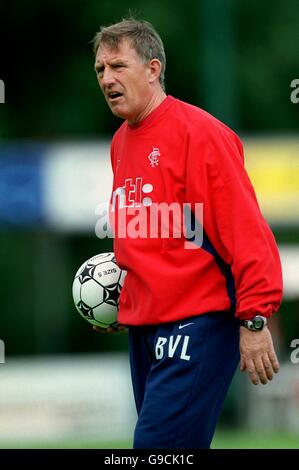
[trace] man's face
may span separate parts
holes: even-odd
[[[150,84],[150,65],[143,63],[135,50],[127,40],[122,40],[117,49],[113,49],[103,44],[99,48],[96,55],[95,68],[100,87],[113,114],[128,121],[133,123],[138,121],[142,116],[152,96],[152,90]]]

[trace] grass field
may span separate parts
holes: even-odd
[[[281,433],[277,432],[269,433],[256,432],[252,433],[241,431],[218,430],[215,435],[212,445],[212,449],[299,449],[299,434]],[[42,443],[18,442],[8,443],[0,442],[0,448],[26,449],[131,449],[132,445],[131,441],[113,442],[100,442],[92,441],[86,442],[75,441],[69,442],[65,441],[63,442],[46,442]]]
[[[299,449],[299,434],[293,434],[281,432],[270,433],[256,432],[250,432],[252,433],[241,431],[237,432],[229,431],[224,431],[217,431],[214,437],[213,442],[211,447],[215,449]]]

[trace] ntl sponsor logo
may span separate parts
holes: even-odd
[[[5,363],[5,345],[3,340],[1,338],[0,341],[0,364],[3,363]]]
[[[0,79],[0,104],[6,103],[5,102],[5,86],[4,81]]]

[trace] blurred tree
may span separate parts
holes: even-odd
[[[298,77],[298,26],[299,4],[297,0],[287,0],[283,2],[276,0],[272,0],[270,7],[268,3],[249,0],[245,0],[237,3],[237,12],[235,25],[236,37],[240,122],[240,129],[265,131],[278,130],[298,130],[298,109],[290,100],[290,84],[292,79]]]
[[[295,0],[273,0],[270,8],[267,3],[256,0],[225,0],[211,4],[205,0],[187,0],[183,3],[179,0],[154,0],[149,3],[142,0],[91,1],[82,4],[79,0],[47,0],[41,3],[37,0],[1,2],[0,78],[6,81],[7,103],[0,111],[0,138],[23,138],[48,139],[97,136],[114,132],[120,123],[111,114],[101,97],[93,70],[93,56],[90,42],[100,25],[111,23],[130,13],[153,22],[164,40],[167,54],[167,89],[170,94],[204,107],[230,124],[234,124],[236,114],[239,128],[246,131],[297,128],[297,108],[289,100],[290,81],[298,75],[297,60],[297,20],[299,13],[299,3]]]

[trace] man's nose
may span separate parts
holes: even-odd
[[[113,71],[107,68],[105,68],[102,75],[101,79],[101,83],[104,87],[105,86],[109,85],[115,82],[114,81]]]

